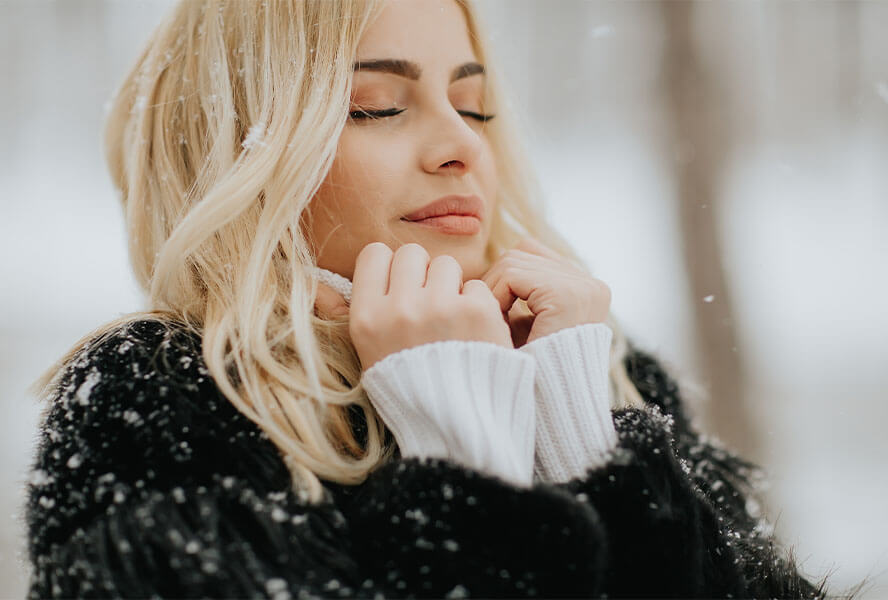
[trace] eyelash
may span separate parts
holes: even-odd
[[[353,120],[361,120],[382,118],[397,115],[407,109],[400,109],[392,108],[387,110],[371,111],[358,110],[349,112],[349,118]],[[493,119],[496,115],[485,115],[468,111],[457,111],[460,115],[468,116],[480,121],[485,122]]]

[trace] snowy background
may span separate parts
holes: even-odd
[[[479,7],[493,37],[494,49],[524,120],[532,157],[547,193],[552,218],[613,291],[613,309],[633,340],[717,392],[722,372],[742,382],[742,393],[727,406],[716,397],[698,410],[703,424],[765,466],[771,478],[767,509],[783,542],[793,545],[807,575],[832,574],[833,591],[871,576],[865,598],[888,597],[888,439],[882,425],[888,421],[888,88],[888,2],[743,3],[617,2],[558,0],[483,0]],[[102,161],[101,132],[105,106],[145,39],[171,4],[170,0],[0,0],[0,208],[0,597],[23,597],[27,578],[21,517],[22,487],[36,434],[39,409],[25,388],[82,335],[110,319],[143,307],[128,266],[121,210]],[[703,250],[688,253],[688,237],[697,237],[699,223],[711,223]],[[735,356],[725,368],[708,360],[727,342]],[[729,414],[739,406],[748,422],[743,430]],[[721,268],[721,279],[697,272],[714,264]]]

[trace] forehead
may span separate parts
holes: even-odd
[[[381,15],[366,28],[358,46],[358,60],[385,58],[402,58],[419,62],[432,68],[436,63],[449,70],[454,64],[475,59],[464,14],[455,0],[385,0]]]

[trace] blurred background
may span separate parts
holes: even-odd
[[[792,546],[806,576],[830,575],[834,593],[870,577],[862,598],[888,597],[888,441],[883,424],[888,422],[888,180],[888,2],[501,0],[477,1],[493,43],[495,62],[511,91],[555,223],[613,291],[613,310],[635,344],[658,355],[675,375],[709,396],[709,401],[691,401],[700,427],[765,467],[769,476],[766,510],[785,546]],[[172,4],[171,0],[0,0],[0,208],[0,597],[23,597],[28,577],[21,503],[41,410],[26,387],[80,337],[102,323],[142,307],[143,300],[129,270],[121,210],[104,165],[100,135],[109,100],[149,34]]]

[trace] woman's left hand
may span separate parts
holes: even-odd
[[[611,300],[611,289],[602,281],[592,277],[534,238],[526,237],[513,248],[503,253],[481,278],[488,286],[499,303],[505,320],[509,323],[515,348],[554,332],[581,324],[603,322],[607,317]]]

